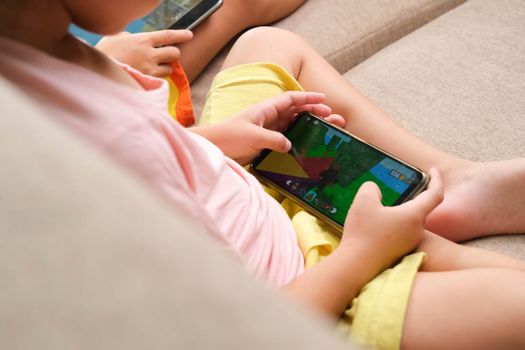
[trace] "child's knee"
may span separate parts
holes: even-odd
[[[302,38],[296,34],[286,30],[278,28],[270,27],[266,27],[257,27],[249,30],[240,36],[237,42],[244,43],[248,43],[254,45],[269,45],[272,47],[279,46],[283,46],[290,47],[290,45],[296,45],[303,42]]]
[[[257,27],[246,32],[240,37],[230,51],[223,65],[223,68],[228,68],[235,65],[258,62],[270,62],[279,65],[296,77],[301,68],[306,50],[305,42],[298,35],[282,29],[266,27]]]

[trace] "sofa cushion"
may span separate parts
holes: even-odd
[[[281,21],[275,26],[295,32],[302,36],[340,72],[345,72],[390,43],[395,41],[419,27],[464,2],[464,0],[406,0],[402,1],[372,0],[367,1],[357,0],[309,0],[297,12]]]
[[[309,0],[291,16],[274,25],[299,34],[312,44],[338,71],[344,72],[387,45],[461,3],[465,0],[408,0],[402,1],[372,0],[368,1],[358,0]],[[219,70],[229,48],[225,48],[201,76],[192,85],[192,93],[197,117],[199,115],[212,79]]]
[[[407,128],[440,148],[465,158],[476,160],[491,160],[525,156],[525,59],[525,41],[522,36],[525,31],[525,3],[520,0],[470,0],[379,52],[346,74],[346,78]],[[517,236],[510,240],[500,237],[478,241],[471,244],[506,252],[525,258],[525,236]]]
[[[525,59],[525,41],[522,36],[525,31],[525,3],[519,0],[504,0],[496,2],[488,0],[471,0],[381,51],[346,74],[346,78],[408,128],[443,149],[463,157],[478,160],[503,159],[525,155]]]
[[[0,78],[0,163],[0,282],[0,348],[5,349],[237,349],[348,349],[347,345],[339,342],[328,329],[327,325],[270,292],[247,276],[242,268],[196,223],[186,219],[183,212],[162,201],[139,181],[47,118],[14,88]]]

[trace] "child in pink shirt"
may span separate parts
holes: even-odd
[[[362,186],[348,214],[341,243],[334,252],[313,268],[303,270],[303,260],[290,221],[283,210],[241,166],[265,147],[284,152],[290,149],[290,142],[280,133],[300,110],[310,111],[342,127],[345,121],[324,104],[325,94],[302,92],[289,92],[251,107],[223,123],[186,130],[172,120],[166,111],[167,87],[165,81],[143,75],[129,67],[121,65],[69,35],[67,29],[72,21],[85,29],[104,34],[112,34],[121,30],[130,20],[143,16],[157,4],[156,0],[115,0],[111,1],[53,0],[44,2],[33,0],[5,0],[0,5],[0,74],[19,86],[40,103],[50,116],[90,140],[99,148],[130,168],[174,205],[184,209],[241,258],[250,271],[285,290],[306,305],[329,317],[338,318],[366,284],[405,255],[417,248],[429,254],[415,282],[399,337],[393,344],[371,344],[386,348],[418,348],[459,346],[478,348],[525,347],[525,337],[520,326],[525,320],[525,310],[515,306],[525,304],[525,283],[524,264],[501,256],[457,246],[425,231],[425,220],[443,200],[443,183],[438,170],[430,169],[431,182],[427,190],[411,201],[396,207],[388,208],[381,206],[378,188],[370,182]],[[505,322],[486,322],[499,314],[505,314]],[[234,50],[229,62],[241,63]],[[503,298],[496,292],[501,289],[507,292]],[[475,290],[477,294],[464,293],[463,290]],[[246,37],[239,45],[249,45]],[[460,318],[462,327],[453,323]],[[368,284],[363,292],[374,287]],[[306,67],[302,76],[309,75]],[[285,67],[294,72],[296,67]]]
[[[21,87],[40,101],[51,117],[65,124],[91,140],[104,151],[112,154],[119,160],[139,172],[144,179],[176,205],[185,209],[243,258],[248,269],[276,286],[283,286],[304,270],[302,257],[290,221],[282,208],[275,201],[270,200],[257,181],[237,163],[224,155],[220,150],[200,135],[188,132],[167,114],[166,107],[168,84],[164,80],[147,76],[127,66],[121,66],[142,89],[122,85],[84,68],[57,59],[32,48],[4,38],[0,38],[0,62],[2,73],[7,79],[18,82]],[[302,94],[298,97],[305,102],[321,100],[318,94]],[[271,252],[286,252],[285,256]],[[257,235],[265,231],[267,235]]]

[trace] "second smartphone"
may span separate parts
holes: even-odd
[[[130,33],[137,33],[155,31],[169,29],[193,29],[207,18],[222,6],[224,0],[163,0],[151,13],[144,17],[136,20],[130,23],[125,30]],[[102,36],[98,34],[89,32],[72,24],[69,29],[71,33],[92,45],[96,45]]]

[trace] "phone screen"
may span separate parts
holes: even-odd
[[[139,21],[141,21],[142,31],[152,31],[166,29],[170,27],[205,0],[164,0],[153,12]]]
[[[161,30],[168,29],[175,23],[186,15],[192,10],[205,1],[206,0],[163,0],[159,6],[148,15],[132,22],[126,27],[125,31],[132,33],[136,33]],[[103,36],[86,31],[74,25],[70,26],[70,32],[76,36],[81,38],[92,45],[96,45]]]
[[[364,182],[373,181],[378,185],[382,193],[382,204],[389,206],[401,203],[411,195],[424,179],[424,173],[392,157],[352,136],[309,114],[301,114],[284,133],[292,143],[292,148],[287,154],[266,150],[251,164],[255,174],[291,194],[299,200],[343,226],[348,211],[358,189]]]

